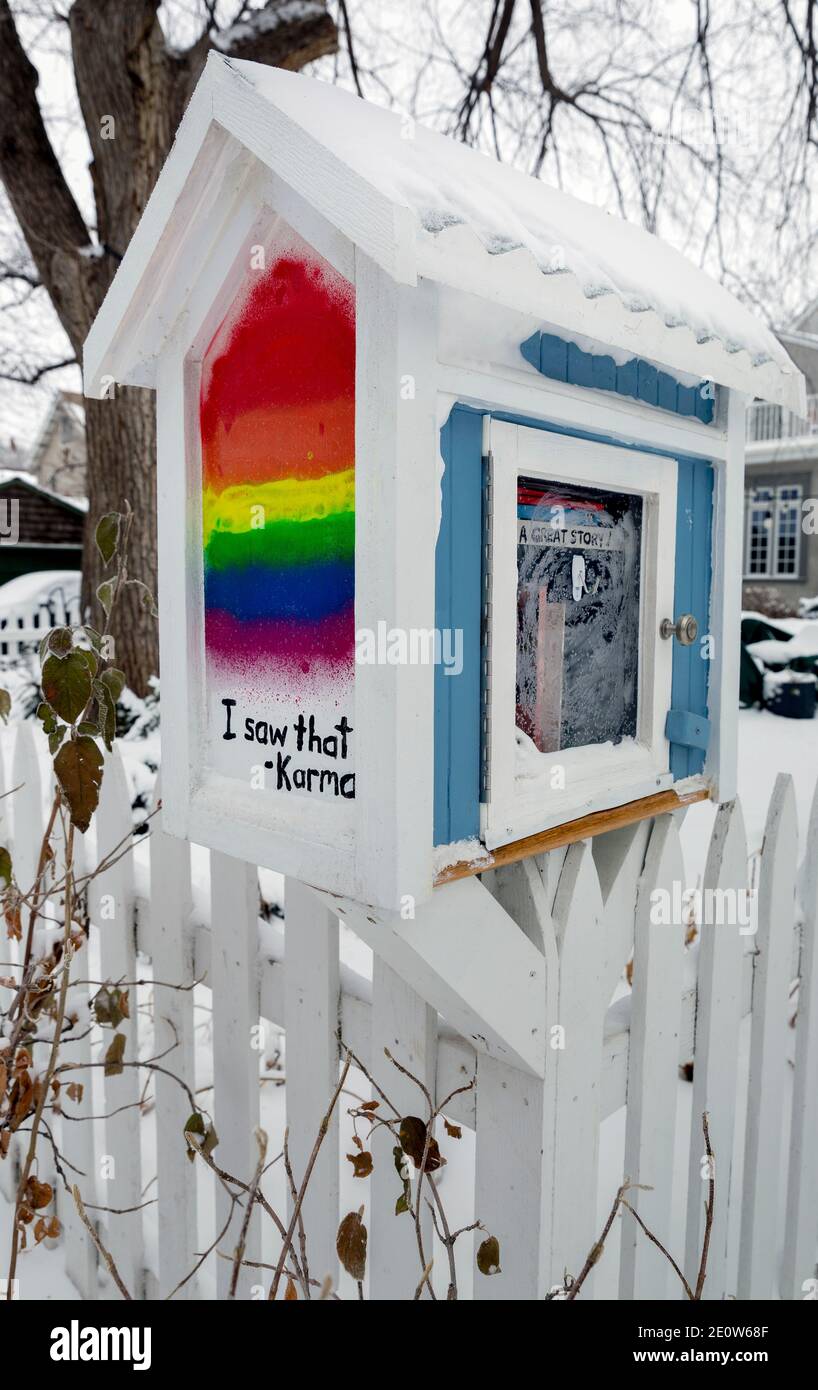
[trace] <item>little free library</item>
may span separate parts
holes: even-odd
[[[755,397],[804,413],[804,381],[770,331],[724,289],[653,235],[353,95],[297,74],[211,54],[150,200],[85,346],[85,392],[103,398],[120,382],[157,391],[164,824],[167,831],[383,910],[430,897],[436,881],[701,799],[735,796],[745,407]]]

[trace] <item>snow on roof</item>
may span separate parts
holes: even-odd
[[[600,342],[797,409],[803,405],[803,380],[772,331],[728,292],[666,243],[640,228],[412,121],[334,86],[281,69],[211,54],[170,156],[86,347],[87,389],[95,389],[94,365],[117,340],[129,307],[183,191],[186,195],[207,130],[215,120],[397,280],[412,285],[423,275],[534,315],[569,336],[581,333]],[[156,282],[156,265],[144,283]],[[195,201],[187,195],[186,217]]]
[[[69,496],[57,492],[42,485],[36,476],[30,472],[21,470],[0,469],[0,487],[16,481],[23,484],[32,490],[73,510],[84,513],[88,511],[88,500],[84,498]]]

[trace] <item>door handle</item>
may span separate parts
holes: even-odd
[[[673,637],[683,646],[689,646],[696,640],[698,633],[698,622],[693,614],[688,613],[680,616],[675,623],[669,618],[663,619],[660,625],[660,637],[666,641]]]

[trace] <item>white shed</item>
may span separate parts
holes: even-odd
[[[745,405],[755,397],[803,410],[804,381],[772,334],[723,289],[654,236],[385,110],[300,75],[211,55],[142,219],[85,345],[85,393],[103,397],[121,382],[157,390],[164,821],[171,832],[385,909],[428,896],[438,873],[463,872],[709,796],[722,801],[735,795]]]

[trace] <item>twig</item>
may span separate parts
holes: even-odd
[[[304,1278],[302,1286],[306,1302],[310,1300],[309,1288],[310,1284],[306,1245],[306,1236],[303,1218],[303,1211],[300,1211],[298,1220],[299,1244]],[[283,1154],[285,1170],[293,1204],[297,1202],[297,1190],[289,1154],[289,1126],[287,1126],[284,1133]]]
[[[414,1301],[419,1301],[422,1295],[422,1291],[425,1284],[431,1288],[431,1281],[430,1277],[434,1262],[434,1257],[424,1267],[420,1281],[415,1291],[414,1297]]]
[[[249,1225],[255,1201],[255,1197],[264,1167],[267,1149],[268,1137],[263,1129],[258,1126],[255,1130],[255,1136],[259,1152],[259,1156],[255,1172],[248,1193],[248,1198],[235,1254],[228,1295],[230,1299],[235,1298],[240,1268],[245,1249]]]
[[[605,1241],[609,1233],[625,1192],[630,1189],[633,1185],[626,1181],[618,1190],[608,1217],[599,1238],[591,1248],[579,1276],[574,1281],[566,1296],[566,1300],[570,1301],[576,1298],[583,1284],[603,1253]]]
[[[706,1218],[701,1257],[694,1298],[700,1301],[706,1277],[706,1269],[713,1222],[715,1195],[715,1162],[709,1134],[708,1115],[705,1110],[702,1117],[702,1124],[709,1170],[708,1197],[706,1207]]]
[[[676,1262],[659,1239],[647,1226],[638,1213],[623,1197],[621,1203],[622,1207],[629,1211],[648,1239],[655,1244],[668,1261],[676,1273],[682,1284],[689,1299],[694,1300],[694,1294],[684,1275]]]
[[[87,1214],[78,1188],[76,1184],[72,1186],[72,1193],[78,1213],[98,1252],[104,1261],[116,1285],[125,1300],[132,1301],[132,1296],[122,1280],[112,1256],[103,1244]]]
[[[275,1300],[287,1254],[292,1244],[293,1236],[311,1175],[322,1143],[328,1129],[331,1118],[351,1065],[348,1058],[344,1065],[341,1077],[331,1099],[329,1107],[321,1123],[304,1175],[271,1286],[268,1297],[270,1301]]]
[[[228,1230],[233,1216],[234,1209],[238,1199],[234,1194],[228,1194],[231,1199],[231,1204],[225,1224],[210,1246],[203,1252],[187,1275],[185,1275],[167,1296],[165,1301],[170,1301],[180,1289],[192,1279],[207,1258],[217,1246]]]

